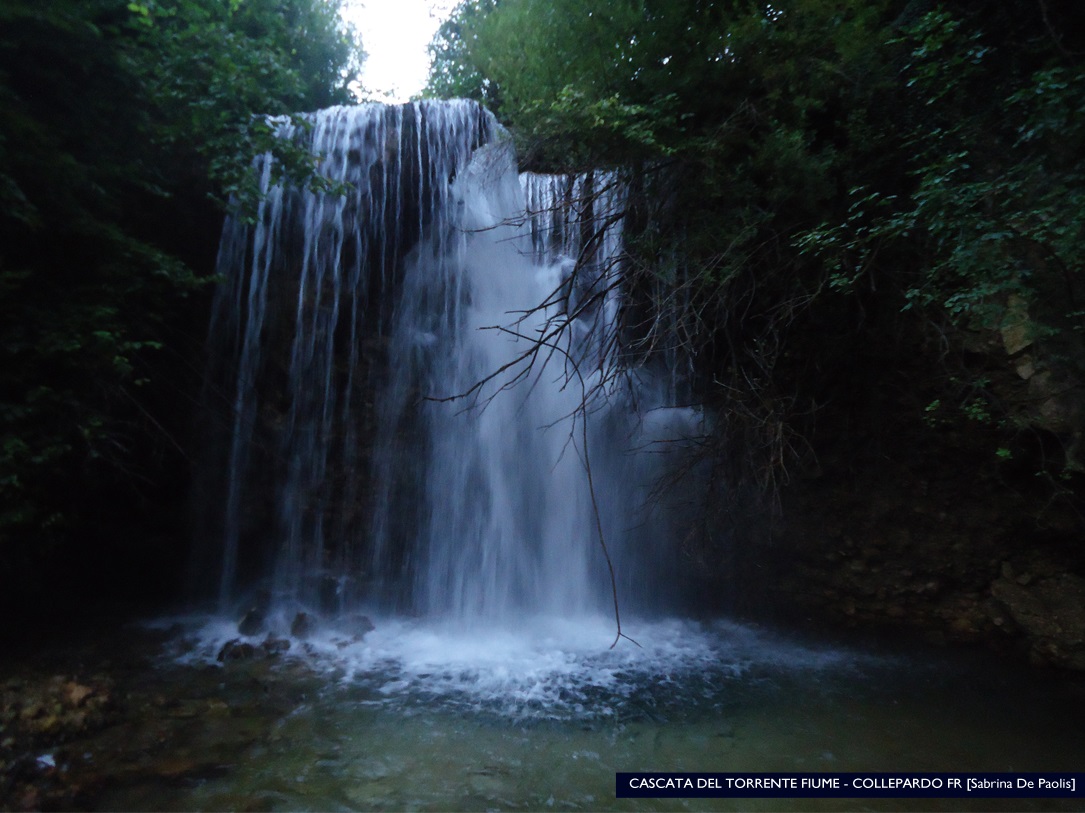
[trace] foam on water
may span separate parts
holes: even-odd
[[[739,623],[627,618],[622,627],[641,641],[643,650],[624,642],[610,651],[611,619],[533,619],[510,628],[469,631],[436,621],[372,616],[377,628],[357,641],[348,625],[331,622],[278,658],[216,664],[216,647],[237,637],[235,622],[217,618],[163,619],[155,625],[167,630],[181,621],[190,653],[161,664],[142,694],[154,702],[132,704],[144,714],[148,739],[132,738],[128,750],[157,742],[151,753],[126,753],[121,782],[98,806],[118,810],[270,809],[299,810],[674,810],[674,799],[614,799],[614,772],[632,770],[737,772],[1074,771],[1083,758],[1080,686],[1031,673],[1014,676],[1005,661],[964,661],[924,648],[885,659],[791,640]],[[763,800],[763,809],[871,809],[870,799],[779,799]],[[751,800],[700,799],[695,809],[751,809]],[[176,777],[177,767],[195,759],[216,769],[211,774]],[[975,798],[954,809],[995,810],[998,800]],[[172,748],[162,749],[161,734],[171,720],[177,733]],[[1031,810],[1074,809],[1043,798]],[[997,809],[1028,809],[1029,800],[1013,799]],[[147,779],[132,778],[131,764],[163,766],[140,771]]]
[[[361,636],[349,623],[327,623],[303,641],[292,640],[283,662],[300,661],[328,678],[330,687],[361,690],[364,702],[410,708],[420,704],[491,713],[514,718],[566,719],[622,716],[629,703],[653,705],[725,703],[729,692],[747,691],[749,685],[799,676],[816,680],[817,674],[847,672],[877,659],[836,648],[808,646],[729,620],[703,623],[679,619],[637,621],[630,627],[638,644],[623,639],[611,650],[614,633],[613,619],[602,616],[568,617],[534,616],[507,627],[471,628],[461,623],[391,617],[373,618],[376,628]],[[188,618],[180,621],[187,629],[182,653],[173,652],[171,660],[192,664],[217,664],[216,655],[227,642],[238,639],[236,625],[221,618]],[[258,646],[264,635],[242,639]]]

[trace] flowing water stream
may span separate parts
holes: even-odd
[[[617,587],[629,608],[660,607],[669,592],[664,577],[677,560],[672,522],[644,498],[667,464],[659,442],[672,452],[702,421],[696,410],[675,408],[667,378],[621,358],[629,353],[622,251],[624,185],[615,173],[600,172],[569,178],[518,174],[510,140],[488,112],[469,101],[335,108],[312,115],[307,127],[283,123],[282,138],[307,139],[326,177],[348,189],[344,196],[275,186],[270,158],[260,168],[266,195],[253,225],[234,218],[226,224],[219,261],[221,284],[209,344],[219,413],[209,416],[209,458],[197,507],[208,554],[201,560],[201,575],[215,573],[220,609],[232,613],[258,589],[269,607],[323,614],[389,608],[486,626],[537,613],[574,615],[610,607]],[[611,584],[609,563],[622,584]]]

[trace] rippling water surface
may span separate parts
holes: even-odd
[[[530,619],[508,629],[471,629],[414,620],[374,619],[376,629],[361,637],[347,625],[324,629],[277,658],[221,663],[215,658],[223,643],[237,637],[233,623],[190,617],[159,659],[157,680],[197,674],[212,697],[205,726],[193,722],[188,748],[214,755],[215,771],[117,789],[105,802],[115,809],[377,810],[963,809],[1076,809],[1072,800],[614,799],[614,774],[619,771],[1072,771],[1085,763],[1080,694],[1069,684],[996,664],[951,662],[939,653],[876,655],[834,646],[805,644],[733,622],[627,621],[625,629],[640,646],[624,639],[612,650],[613,628],[610,619]]]

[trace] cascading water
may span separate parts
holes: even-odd
[[[662,520],[637,513],[656,463],[634,453],[636,375],[619,374],[623,184],[605,172],[574,179],[517,174],[511,145],[489,113],[467,101],[329,109],[310,116],[308,132],[283,124],[282,137],[304,139],[321,160],[320,173],[350,187],[346,195],[315,193],[273,185],[270,159],[260,164],[265,198],[252,226],[234,218],[226,226],[218,266],[223,277],[210,342],[230,404],[229,430],[215,444],[228,451],[222,483],[205,486],[205,495],[220,493],[219,532],[224,540],[218,583],[220,606],[228,610],[245,589],[263,580],[277,605],[332,613],[362,605],[489,624],[535,614],[568,616],[605,610],[613,599],[602,542],[609,546],[628,606],[654,592],[642,576],[660,569],[652,551],[666,543]]]

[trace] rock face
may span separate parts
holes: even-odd
[[[278,655],[288,651],[291,647],[290,641],[282,638],[275,638],[270,632],[260,647],[270,656]]]
[[[368,616],[361,614],[352,614],[345,618],[347,628],[360,638],[364,636],[375,629],[374,624]]]
[[[265,629],[265,613],[260,607],[253,607],[247,611],[241,619],[238,625],[238,633],[244,636],[254,636],[259,634]]]
[[[1085,579],[1071,574],[1065,574],[1033,582],[1031,579],[1013,578],[1011,572],[1004,574],[991,584],[991,594],[1028,636],[1030,643],[1030,657],[1037,662],[1076,669],[1085,670]]]
[[[1076,339],[1077,347],[1065,346],[1068,341],[1073,345],[1075,331],[1063,331],[1067,336],[1060,335],[1053,347],[1038,346],[1037,337],[1045,331],[1031,319],[1026,303],[1019,296],[1013,295],[1008,298],[1000,330],[1003,348],[1020,381],[1010,377],[992,380],[992,389],[1014,414],[1018,421],[1049,432],[1060,438],[1066,451],[1066,469],[1073,471],[1085,471],[1085,461],[1081,457],[1083,432],[1085,428],[1085,387],[1079,362],[1076,368],[1073,359],[1081,355],[1080,337]]]
[[[811,455],[817,463],[797,472],[782,494],[782,517],[732,582],[737,592],[746,584],[762,587],[761,608],[831,625],[899,631],[938,644],[978,644],[1055,667],[1085,670],[1085,498],[1085,478],[1076,468],[1074,433],[1080,433],[1079,391],[1051,374],[1052,364],[1022,326],[1023,313],[1018,307],[1019,320],[966,350],[972,359],[986,359],[994,367],[987,390],[992,410],[1008,409],[1021,429],[1014,435],[992,419],[933,410],[943,390],[917,346],[890,365],[873,353],[851,395],[850,412],[822,412]],[[888,389],[894,377],[907,383]]]
[[[314,618],[305,612],[298,612],[295,616],[292,622],[290,632],[291,636],[298,639],[303,640],[309,637],[316,630],[316,623]]]
[[[1081,520],[1071,504],[1047,504],[1038,497],[1010,489],[991,474],[980,476],[962,460],[917,468],[881,462],[882,473],[833,481],[829,475],[793,489],[786,524],[754,564],[762,574],[749,577],[763,583],[765,570],[773,574],[765,602],[835,625],[909,632],[937,644],[976,644],[1023,655],[1038,664],[1085,670],[1085,550],[1080,544]]]

